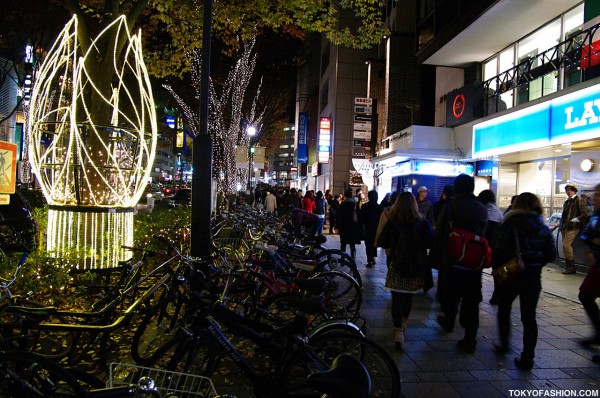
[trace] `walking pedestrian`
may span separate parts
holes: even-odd
[[[487,210],[474,194],[474,178],[465,174],[461,174],[454,179],[454,185],[456,197],[451,203],[447,204],[440,217],[440,222],[436,229],[434,248],[436,252],[435,258],[442,262],[439,266],[444,269],[440,274],[443,290],[439,292],[439,298],[443,314],[436,319],[445,332],[452,332],[455,326],[455,321],[460,309],[459,323],[465,330],[464,338],[457,342],[457,349],[469,353],[474,353],[477,342],[477,333],[479,325],[479,304],[482,300],[481,285],[482,269],[475,270],[469,269],[450,257],[448,249],[448,240],[451,227],[459,228],[480,236],[484,236],[488,218]]]
[[[275,213],[277,208],[277,199],[275,194],[267,190],[266,195],[264,201],[264,208],[266,212]]]
[[[314,232],[318,235],[323,235],[323,228],[325,220],[325,216],[327,211],[327,203],[325,199],[322,191],[318,191],[316,195],[315,206],[314,214],[318,217],[318,222],[315,227],[315,231]]]
[[[553,261],[556,256],[553,237],[542,216],[543,208],[540,200],[535,194],[528,192],[520,194],[515,201],[511,211],[499,227],[492,263],[493,268],[500,267],[516,255],[519,249],[525,268],[516,277],[496,287],[498,302],[498,311],[497,315],[500,340],[500,344],[495,346],[496,353],[503,354],[509,352],[509,341],[511,329],[511,314],[512,304],[518,295],[520,304],[521,320],[523,324],[523,349],[521,355],[513,360],[519,369],[530,370],[534,364],[534,353],[537,342],[538,332],[536,317],[536,309],[541,289],[541,269],[548,263]]]
[[[367,258],[366,268],[373,268],[375,263],[375,259],[377,256],[377,249],[375,245],[375,240],[379,222],[383,208],[377,201],[378,199],[378,193],[374,190],[367,192],[368,202],[363,205],[360,210],[360,221],[363,228],[366,254]]]
[[[600,310],[595,300],[600,296],[600,184],[595,186],[593,196],[594,212],[590,220],[581,235],[581,239],[587,244],[590,249],[593,259],[593,263],[580,287],[579,298],[594,328],[594,335],[590,338],[586,339],[581,342],[583,346],[596,345],[600,345]]]
[[[388,194],[387,192],[382,200],[381,199],[380,205],[384,208],[392,205],[391,200],[391,194],[389,191]]]
[[[578,189],[574,183],[567,183],[565,187],[565,191],[567,198],[563,205],[563,209],[560,224],[560,232],[563,237],[563,250],[566,266],[566,268],[563,274],[576,274],[573,246],[573,242],[585,224],[588,218],[585,204],[580,199],[577,195]]]
[[[315,206],[315,200],[314,191],[310,190],[308,190],[302,200],[302,206],[303,210],[307,211],[312,214],[313,212],[314,214]]]
[[[437,223],[438,218],[446,205],[446,204],[454,199],[455,194],[453,185],[448,184],[445,185],[442,193],[438,201],[436,201],[433,205],[434,227]]]
[[[358,219],[358,203],[353,199],[352,190],[353,189],[349,188],[344,192],[345,200],[340,205],[337,213],[336,222],[340,237],[341,250],[346,252],[346,248],[349,244],[351,257],[355,261],[356,255],[356,244],[360,244],[362,240],[360,225]]]
[[[499,228],[504,216],[496,204],[494,192],[488,189],[479,192],[478,198],[486,208],[488,213],[488,221],[486,229],[486,234],[485,236],[489,243],[490,247],[494,247]],[[492,305],[497,305],[498,301],[495,287],[489,302]],[[493,258],[493,251],[492,256]]]
[[[428,223],[430,227],[434,227],[433,205],[427,198],[428,193],[429,189],[425,186],[420,186],[418,189],[418,194],[417,201],[419,212],[423,215],[425,219]]]
[[[329,200],[328,198],[329,212],[329,230],[330,234],[334,234],[334,229],[338,228],[336,226],[337,212],[339,208],[340,202],[339,197],[341,196],[338,194],[334,195],[333,194]]]
[[[432,246],[432,232],[427,222],[419,211],[415,198],[411,192],[401,192],[391,208],[389,216],[378,238],[378,244],[390,252],[388,259],[388,269],[386,277],[385,287],[391,290],[392,304],[391,309],[394,328],[394,340],[397,349],[406,349],[405,332],[412,307],[413,295],[424,287],[423,273],[426,267],[427,250]]]

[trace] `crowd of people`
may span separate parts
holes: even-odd
[[[552,230],[561,228],[567,275],[576,272],[572,246],[575,239],[581,238],[589,247],[593,263],[580,289],[579,298],[594,328],[594,336],[581,342],[585,345],[600,345],[600,312],[596,300],[600,295],[600,184],[596,186],[593,198],[595,212],[590,218],[577,195],[577,187],[570,183],[564,188],[568,199],[564,202],[561,224],[550,228],[546,224],[540,199],[533,193],[525,192],[512,197],[510,206],[503,212],[497,207],[494,192],[485,189],[475,196],[473,177],[462,174],[454,178],[454,183],[445,187],[439,199],[434,204],[429,200],[427,187],[419,186],[416,197],[410,192],[389,192],[380,202],[376,191],[368,191],[366,198],[361,189],[347,188],[343,194],[309,190],[304,195],[300,189],[267,189],[259,194],[247,192],[245,197],[248,204],[262,206],[265,210],[283,215],[295,207],[315,215],[316,225],[311,231],[320,235],[328,228],[330,234],[339,233],[341,251],[349,249],[351,257],[356,260],[356,248],[364,242],[367,261],[366,269],[376,266],[377,248],[385,248],[387,271],[385,285],[391,292],[391,318],[394,328],[394,341],[398,350],[406,349],[405,334],[414,294],[426,292],[434,286],[432,269],[437,269],[437,298],[442,312],[436,319],[443,332],[451,333],[457,322],[464,330],[464,337],[457,342],[457,349],[472,354],[476,349],[479,324],[479,304],[482,300],[482,268],[469,268],[450,254],[450,235],[456,230],[461,230],[486,241],[491,249],[491,269],[501,268],[517,256],[521,268],[514,278],[495,285],[490,304],[497,305],[498,343],[493,346],[498,355],[508,354],[511,329],[510,319],[513,302],[519,297],[523,333],[522,352],[514,361],[518,368],[528,370],[533,367],[538,334],[536,310],[541,290],[541,269],[547,264],[554,261],[557,255]]]

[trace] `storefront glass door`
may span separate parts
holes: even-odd
[[[531,192],[538,195],[542,203],[546,220],[553,214],[562,212],[562,207],[565,199],[564,186],[570,178],[570,166],[569,157],[560,158],[520,163],[518,167],[518,183],[517,187],[518,193]]]

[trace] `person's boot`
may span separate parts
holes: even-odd
[[[404,329],[401,327],[397,328],[394,328],[394,339],[396,347],[396,349],[400,350],[404,350],[406,347],[404,332]]]
[[[408,319],[406,318],[402,318],[401,324],[401,328],[396,328],[395,333],[395,334],[396,349],[403,350],[407,349],[406,348],[405,336],[405,332],[407,325]]]
[[[565,260],[566,264],[566,268],[565,271],[562,272],[562,274],[574,274],[576,273],[575,264],[574,260]]]

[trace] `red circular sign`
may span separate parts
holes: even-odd
[[[453,114],[456,119],[458,119],[463,115],[466,105],[465,98],[463,94],[457,94],[454,99],[453,106]]]

